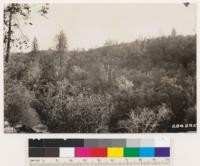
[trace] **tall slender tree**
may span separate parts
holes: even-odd
[[[11,43],[15,44],[15,46],[20,48],[21,49],[23,44],[26,48],[28,47],[28,43],[27,39],[28,39],[23,33],[20,27],[20,24],[22,20],[23,20],[25,24],[33,25],[32,24],[30,18],[31,8],[29,4],[12,3],[10,4],[5,5],[4,10],[4,36],[5,54],[5,62],[8,62],[10,54]],[[39,14],[40,12],[43,17],[48,12],[49,8],[48,4],[44,4],[46,5],[42,5],[41,10],[39,10]],[[22,36],[16,35],[16,30],[18,30],[21,32]]]
[[[38,42],[36,37],[34,37],[32,44],[32,52],[34,52],[34,53],[38,52],[39,48]]]
[[[56,45],[57,53],[59,57],[59,69],[60,69],[59,73],[59,77],[60,81],[63,81],[63,61],[64,61],[63,57],[66,52],[68,48],[67,39],[65,33],[63,31],[59,31],[61,32],[56,36],[57,43]],[[61,90],[60,96],[61,100],[61,104],[63,107],[63,102],[62,104],[63,98],[63,94]]]
[[[57,43],[56,45],[57,53],[59,56],[60,69],[59,74],[60,72],[59,76],[60,74],[60,80],[62,80],[63,73],[62,69],[63,63],[63,57],[68,48],[67,39],[65,33],[63,31],[59,31],[61,32],[56,36]]]
[[[68,47],[67,40],[65,33],[63,31],[59,31],[61,32],[56,36],[57,42],[56,48],[58,52],[65,53],[63,52],[67,51]]]
[[[171,32],[171,36],[174,37],[178,34],[177,33],[174,27]]]

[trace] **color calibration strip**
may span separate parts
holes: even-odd
[[[33,139],[29,139],[29,158],[44,158],[48,157],[63,158],[116,158],[121,158],[150,157],[159,157],[170,157],[170,139],[158,138],[160,139],[65,139],[67,140],[61,139],[39,139],[41,140]]]

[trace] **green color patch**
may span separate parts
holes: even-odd
[[[124,157],[138,157],[139,155],[139,148],[124,148]]]

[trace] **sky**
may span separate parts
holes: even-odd
[[[171,4],[141,4],[50,4],[50,8],[46,18],[39,15],[38,10],[42,4],[31,4],[32,11],[31,18],[33,26],[21,25],[21,28],[24,34],[32,41],[35,36],[38,41],[41,50],[44,50],[55,47],[55,37],[62,29],[67,37],[69,50],[80,49],[85,48],[83,49],[95,48],[103,45],[108,40],[118,41],[119,43],[124,42],[130,42],[140,38],[145,38],[154,37],[162,35],[169,35],[174,27],[178,34],[184,34],[182,35],[193,34],[196,32],[196,5],[192,4],[186,7],[181,3]]]

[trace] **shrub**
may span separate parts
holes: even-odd
[[[154,108],[155,109],[137,107],[136,109],[131,111],[129,115],[129,119],[123,123],[121,121],[121,127],[127,128],[128,132],[134,133],[153,132],[167,132],[167,130],[169,127],[168,121],[169,123],[171,116],[172,118],[172,113],[170,109],[165,105],[167,104],[163,104]]]
[[[30,109],[30,104],[33,99],[33,94],[30,93],[22,84],[17,82],[18,81],[13,81],[9,83],[11,84],[7,84],[5,94],[5,108],[4,106],[5,112],[5,117],[12,126],[13,126],[19,123],[28,123],[28,121],[32,119],[34,122],[35,118],[33,117],[29,117],[27,116],[28,112]]]
[[[79,96],[73,97],[68,96],[68,97],[63,99],[59,98],[55,104],[50,115],[51,117],[49,118],[50,122],[49,124],[53,125],[54,124],[51,128],[53,132],[65,132],[84,132],[88,133],[89,132],[93,132],[93,133],[98,131],[105,127],[107,124],[108,119],[110,111],[109,101],[104,97],[97,95],[88,96],[84,96],[80,94]]]

